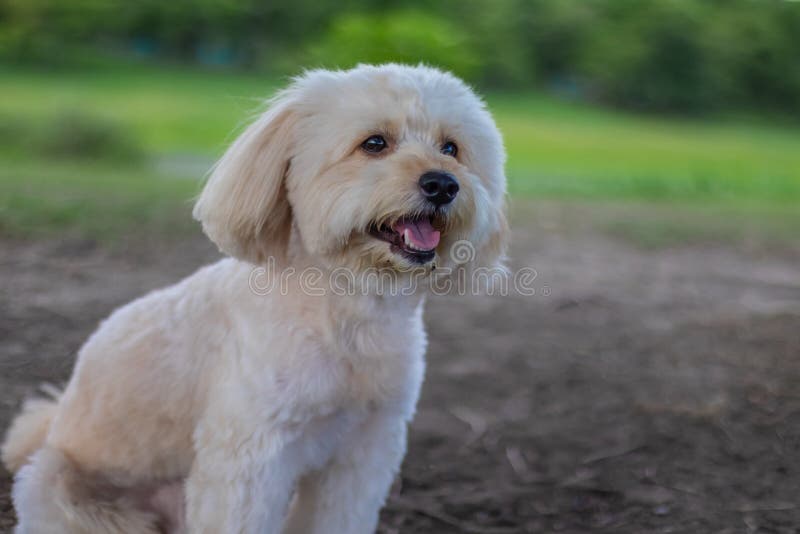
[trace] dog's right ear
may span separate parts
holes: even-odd
[[[193,210],[193,217],[201,222],[205,233],[223,252],[243,260],[261,265],[269,256],[282,256],[286,251],[291,230],[291,208],[287,199],[284,181],[290,162],[296,113],[294,106],[296,96],[291,88],[273,99],[268,109],[235,140],[215,166]]]

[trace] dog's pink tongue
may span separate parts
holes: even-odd
[[[423,219],[418,220],[402,220],[394,224],[393,230],[403,236],[407,235],[409,240],[414,247],[421,250],[432,250],[438,246],[440,239],[440,232],[434,229],[429,220]]]

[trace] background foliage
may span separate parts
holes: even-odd
[[[6,61],[60,65],[91,62],[99,51],[286,74],[297,72],[299,66],[347,67],[361,61],[424,61],[450,69],[485,88],[526,89],[537,87],[591,101],[637,109],[698,114],[743,108],[800,117],[800,3],[778,0],[449,0],[433,2],[391,0],[367,6],[357,1],[321,2],[313,0],[136,0],[1,0],[0,5],[0,58]]]

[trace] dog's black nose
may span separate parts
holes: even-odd
[[[459,185],[454,176],[444,171],[430,171],[425,173],[420,177],[419,184],[425,198],[437,206],[448,204],[454,200],[459,190]]]

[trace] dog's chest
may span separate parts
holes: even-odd
[[[239,372],[241,380],[252,387],[253,397],[252,402],[264,407],[261,416],[267,421],[294,426],[322,420],[334,414],[353,413],[366,414],[386,409],[403,417],[410,417],[414,409],[423,377],[425,340],[420,308],[377,310],[364,314],[362,306],[355,310],[317,300],[303,312],[284,319],[285,329],[274,330],[266,342],[262,339],[251,348],[262,355],[252,359],[248,358]]]
[[[352,400],[363,404],[378,405],[387,402],[405,401],[409,395],[415,399],[421,380],[425,342],[425,336],[421,322],[398,325],[378,320],[341,322],[334,338],[328,340],[329,357],[340,366],[341,387]]]

